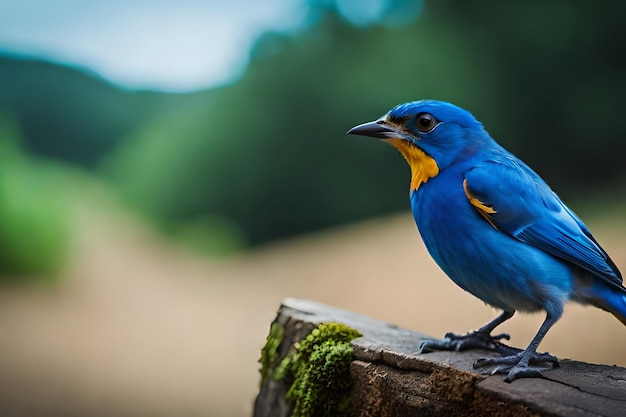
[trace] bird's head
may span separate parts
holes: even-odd
[[[398,105],[377,120],[359,125],[351,129],[346,133],[378,138],[389,143],[398,149],[410,165],[412,173],[411,190],[417,189],[421,185],[455,162],[460,155],[465,156],[486,146],[491,146],[493,142],[480,123],[467,111],[449,103],[432,100],[422,100]]]

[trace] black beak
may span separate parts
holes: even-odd
[[[348,134],[366,136],[382,139],[398,138],[402,138],[401,134],[396,130],[390,127],[386,126],[383,120],[379,120],[362,124],[361,124],[350,129],[347,133]]]

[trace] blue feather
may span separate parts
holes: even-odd
[[[575,264],[606,280],[610,284],[621,286],[622,281],[621,274],[604,250],[599,246],[586,227],[534,171],[510,154],[503,150],[493,155],[491,159],[476,165],[466,175],[468,187],[472,195],[492,206],[496,212],[489,215],[496,227],[521,241],[543,250],[550,254]]]

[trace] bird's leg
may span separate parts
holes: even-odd
[[[518,378],[531,377],[542,377],[541,372],[550,368],[538,366],[532,366],[532,364],[549,363],[554,367],[558,367],[558,358],[547,353],[537,353],[536,351],[540,343],[548,331],[556,322],[560,317],[562,313],[562,309],[554,313],[548,312],[545,320],[527,348],[519,353],[507,356],[491,358],[481,358],[474,362],[473,368],[494,365],[498,366],[490,373],[507,373],[506,382],[511,382]]]
[[[504,355],[512,355],[521,352],[521,350],[510,347],[500,342],[501,339],[509,340],[510,336],[504,333],[498,335],[492,336],[491,333],[495,328],[513,316],[514,312],[505,311],[494,319],[477,330],[464,335],[459,335],[452,333],[447,333],[443,340],[434,340],[430,339],[422,341],[419,348],[419,353],[428,353],[436,350],[459,351],[469,349],[484,349],[494,351]]]

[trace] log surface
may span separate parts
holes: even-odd
[[[275,321],[285,328],[285,335],[279,349],[282,358],[293,344],[301,340],[321,322],[341,322],[359,330],[364,336],[352,341],[354,356],[350,371],[353,384],[351,392],[352,414],[356,416],[482,416],[530,416],[535,415],[572,417],[595,416],[626,417],[626,369],[615,366],[597,365],[569,360],[560,360],[560,368],[544,371],[544,378],[521,379],[505,384],[503,375],[484,376],[472,368],[472,364],[477,358],[494,355],[490,352],[480,351],[417,353],[420,341],[428,336],[358,314],[312,301],[289,298],[283,301]],[[288,417],[292,409],[285,399],[286,387],[278,381],[265,381],[255,402],[254,417],[273,416]]]

